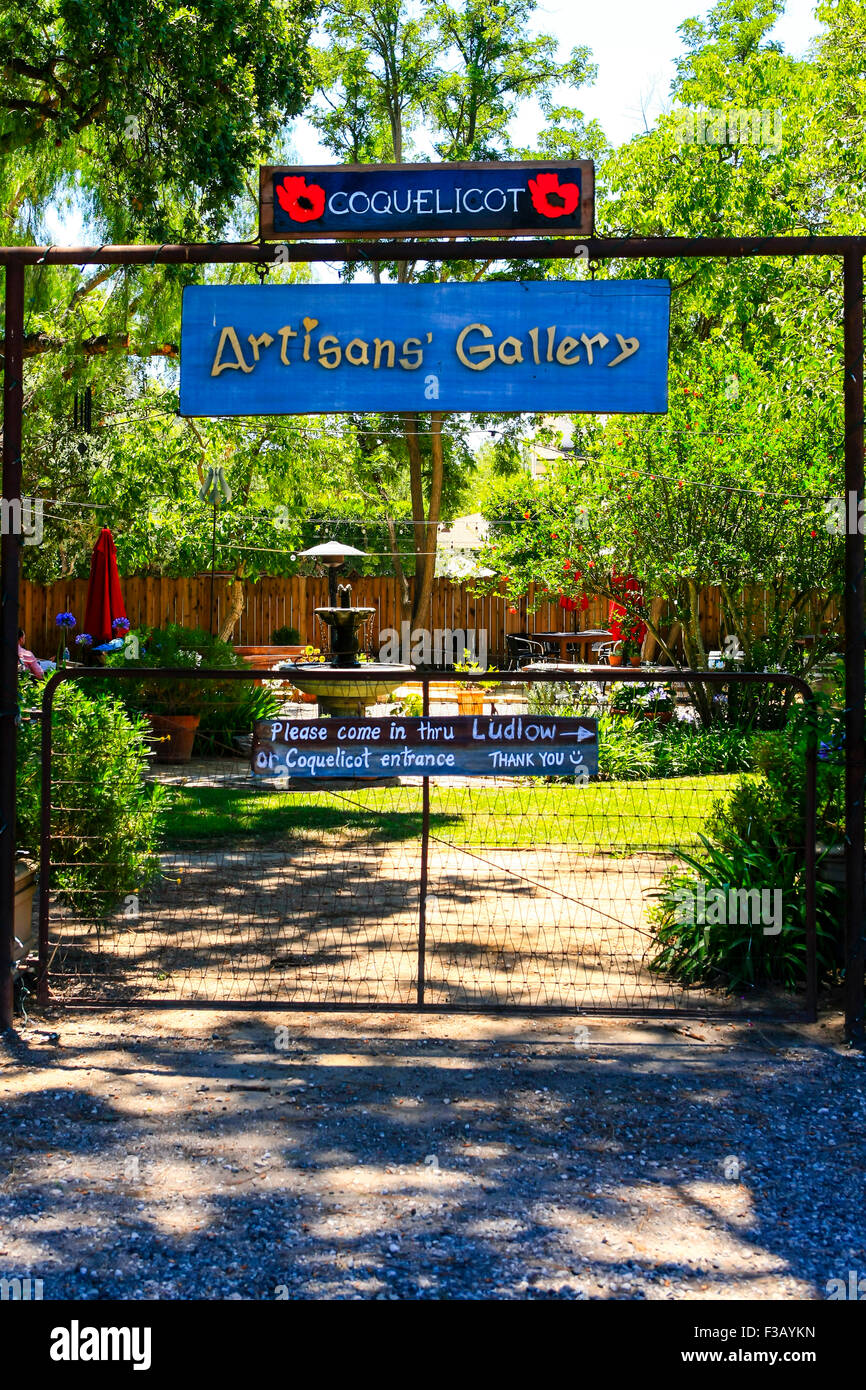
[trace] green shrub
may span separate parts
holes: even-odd
[[[754,764],[758,777],[744,779],[723,803],[717,805],[708,825],[708,834],[724,848],[732,838],[754,836],[763,827],[766,834],[786,844],[802,844],[804,831],[806,784],[806,755],[809,732],[809,714],[801,704],[792,710],[787,729],[755,735],[751,741]],[[818,749],[817,766],[817,839],[828,846],[840,844],[844,837],[844,774],[842,717],[823,707],[819,711],[815,734]]]
[[[716,725],[705,727],[689,721],[674,719],[668,723],[644,717],[647,708],[664,707],[668,695],[647,697],[647,691],[660,689],[640,682],[617,682],[609,688],[608,703],[600,697],[600,688],[589,684],[574,686],[564,683],[540,684],[531,688],[527,703],[532,714],[597,717],[599,738],[599,777],[603,780],[640,780],[650,778],[746,772],[754,767],[749,730]],[[622,714],[610,709],[615,701]]]
[[[661,737],[661,727],[637,717],[603,714],[598,717],[599,778],[603,780],[644,780],[658,776],[658,754]]]
[[[423,696],[416,692],[410,692],[393,705],[393,713],[397,716],[407,718],[420,718],[423,714]]]
[[[715,804],[702,836],[704,852],[679,856],[688,869],[677,867],[664,874],[653,914],[658,948],[652,964],[688,984],[726,982],[730,990],[748,984],[772,983],[792,989],[805,979],[805,899],[804,858],[806,755],[810,736],[817,742],[817,838],[827,846],[841,843],[844,823],[844,773],[840,716],[822,705],[815,720],[803,704],[791,709],[786,730],[755,734],[751,740],[755,774],[743,778],[725,799]],[[696,890],[699,883],[726,893],[733,889],[778,889],[782,892],[783,924],[780,934],[765,936],[762,925],[724,925],[682,920],[679,894]],[[816,885],[816,923],[819,975],[824,981],[836,978],[843,960],[843,906],[838,889],[817,879]]]
[[[657,776],[707,775],[750,771],[753,766],[753,756],[750,737],[747,731],[736,727],[713,726],[707,727],[685,722],[671,722],[660,730],[657,759]]]
[[[671,683],[617,682],[610,687],[608,695],[608,707],[613,712],[623,711],[630,714],[671,713],[675,710],[675,698]]]
[[[300,633],[297,628],[290,626],[284,626],[274,630],[271,634],[271,642],[276,645],[300,645],[301,641]]]
[[[149,758],[149,727],[140,719],[129,715],[120,700],[106,695],[91,696],[74,680],[56,690],[52,719],[53,779],[52,840],[52,887],[82,916],[99,919],[108,916],[126,894],[140,893],[158,870],[158,821],[164,805],[164,788],[144,780]],[[17,831],[19,847],[35,856],[39,849],[41,766],[40,726],[35,721],[22,723],[18,737]],[[38,687],[27,678],[21,678],[21,703],[38,704]]]
[[[576,684],[565,682],[540,682],[530,684],[527,697],[528,710],[532,715],[569,716],[595,716],[605,708],[600,686],[591,682]]]
[[[154,668],[195,669],[202,668],[230,668],[244,665],[231,646],[201,629],[188,629],[178,625],[169,625],[164,628],[141,629],[138,633],[139,656],[131,660],[122,653],[113,653],[107,659],[107,664],[141,672],[141,677],[121,684],[121,698],[138,712],[162,715],[204,715],[212,702],[215,682],[178,679],[170,681],[148,678],[146,671]]]
[[[193,751],[198,756],[237,755],[239,750],[235,738],[251,733],[256,719],[274,719],[281,706],[281,700],[268,685],[259,685],[252,681],[227,683],[218,686],[215,682],[208,683],[212,696],[211,703],[202,710]]]
[[[804,984],[806,967],[805,894],[802,852],[771,835],[746,839],[731,833],[725,851],[702,835],[704,852],[694,855],[681,853],[680,858],[691,872],[678,867],[666,872],[656,896],[659,902],[648,914],[655,930],[656,947],[651,966],[688,986],[708,984],[731,990],[770,984],[792,990]],[[837,905],[835,892],[820,880],[816,882],[816,926],[819,979],[834,979],[838,965],[836,942]],[[747,914],[727,911],[731,892],[775,893],[778,889],[782,921],[766,921],[758,911],[751,915],[755,920],[715,921],[717,915],[739,918]]]
[[[266,685],[258,685],[254,681],[178,679],[174,681],[148,679],[146,672],[156,666],[194,670],[200,668],[245,668],[246,664],[229,643],[223,642],[202,629],[188,629],[174,624],[161,629],[144,629],[139,633],[140,653],[138,658],[127,661],[121,652],[110,658],[108,664],[142,671],[142,677],[112,685],[129,710],[138,714],[179,715],[198,715],[200,720],[194,745],[194,754],[201,756],[237,752],[236,736],[250,733],[255,719],[275,717],[280,707],[280,698]]]

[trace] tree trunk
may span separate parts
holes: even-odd
[[[228,608],[218,634],[219,641],[229,642],[234,632],[245,605],[245,583],[244,566],[241,562],[236,568],[234,576],[228,587]]]
[[[707,665],[706,653],[700,628],[699,605],[699,588],[694,580],[689,579],[687,583],[688,593],[688,609],[687,620],[682,625],[682,639],[688,665],[693,669],[705,669]],[[689,686],[689,693],[704,725],[708,726],[712,721],[711,693],[703,683],[696,683]]]
[[[424,520],[424,525],[414,527],[420,537],[421,555],[418,554],[418,539],[416,539],[416,578],[412,617],[413,627],[430,628],[430,613],[434,580],[443,477],[442,412],[434,412],[431,416],[431,475],[426,518],[424,518],[422,496],[420,517]],[[420,450],[418,456],[420,465]]]
[[[393,519],[389,516],[386,521],[389,537],[389,541],[395,573],[395,577],[401,621],[411,621],[412,611],[412,599],[409,585],[401,559],[395,525]]]
[[[720,585],[720,591],[726,612],[726,616],[743,650],[747,667],[752,667],[752,652],[751,631],[744,612],[740,612],[736,605],[729,587],[723,581]]]
[[[432,441],[432,469],[429,509],[425,509],[423,486],[423,462],[418,434],[418,418],[416,412],[402,412],[402,417],[409,459],[415,569],[414,596],[410,617],[413,626],[427,626],[435,561],[435,538],[437,534],[442,481],[441,414],[436,412]],[[433,555],[431,551],[430,535],[432,525]]]
[[[642,659],[652,661],[658,648],[662,645],[658,634],[660,627],[660,622],[665,600],[661,596],[651,599],[650,609],[647,621],[647,632],[643,646]]]

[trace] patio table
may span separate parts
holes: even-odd
[[[585,629],[580,631],[535,632],[527,635],[533,640],[559,645],[560,660],[565,661],[567,657],[567,649],[570,644],[586,648],[600,642],[613,641],[613,635],[609,630],[593,629]]]

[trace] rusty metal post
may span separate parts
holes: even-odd
[[[422,835],[419,892],[419,917],[417,971],[417,1004],[422,1007],[425,1001],[426,929],[430,812],[429,777],[425,775],[422,779]],[[422,709],[424,718],[429,716],[429,691],[430,677],[422,677],[423,701]]]
[[[13,1026],[13,986],[12,967],[14,940],[16,820],[16,744],[18,713],[18,624],[21,529],[15,523],[16,514],[20,519],[22,466],[24,292],[24,266],[19,263],[5,266],[5,318],[3,404],[2,496],[7,505],[3,510],[2,554],[0,558],[0,751],[0,1032]]]
[[[817,702],[813,692],[809,691],[808,696],[804,694],[804,702],[809,713],[809,732],[806,753],[805,778],[804,835],[805,915],[806,941],[806,1021],[815,1022],[817,1018],[818,1000],[816,893],[817,784]]]
[[[45,684],[42,700],[41,755],[40,824],[37,1002],[42,1007],[50,1002],[49,970],[49,925],[51,868],[52,764],[52,742],[54,697],[57,686],[68,677],[68,671],[60,670],[54,673]]]
[[[864,723],[866,644],[866,609],[864,605],[864,522],[859,510],[864,494],[864,390],[863,263],[861,250],[846,252],[843,262],[845,472],[845,673],[845,684],[846,930],[847,952],[846,977],[846,1035],[849,1041],[862,1045],[866,1040],[864,1024],[864,986],[866,923],[864,900]]]

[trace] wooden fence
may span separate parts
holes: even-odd
[[[475,596],[468,584],[439,579],[434,585],[431,628],[486,631],[490,659],[504,655],[506,633],[562,630],[576,626],[605,628],[607,624],[607,600],[594,600],[585,614],[566,612],[554,601],[531,613],[527,601],[512,603],[498,595]],[[238,645],[268,644],[275,629],[288,625],[299,629],[301,640],[320,646],[324,638],[313,610],[327,603],[327,580],[298,576],[290,578],[264,578],[246,583],[246,603],[231,640]],[[120,582],[132,628],[175,623],[191,627],[211,627],[210,575],[187,578],[124,577]],[[47,587],[26,581],[22,585],[21,623],[27,635],[27,645],[39,655],[51,656],[56,648],[55,614],[69,610],[77,617],[80,631],[84,615],[88,580],[62,580]],[[370,647],[378,651],[379,634],[386,628],[401,628],[397,585],[391,577],[352,577],[352,603],[376,608],[377,614]],[[723,646],[719,591],[707,588],[701,595],[701,619],[704,642],[708,649],[719,649]],[[227,579],[217,577],[214,586],[214,631],[218,630],[227,606]],[[836,622],[837,606],[833,603],[825,615],[826,621]]]

